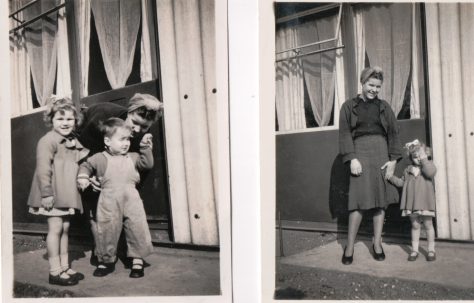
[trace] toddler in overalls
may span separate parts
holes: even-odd
[[[99,263],[93,274],[97,276],[104,276],[114,271],[118,242],[123,226],[128,247],[127,256],[133,259],[130,277],[137,278],[144,276],[143,265],[143,258],[149,255],[153,250],[150,233],[143,204],[136,187],[140,180],[139,171],[153,168],[153,158],[151,144],[142,146],[139,153],[129,153],[131,130],[120,118],[111,118],[102,123],[101,128],[104,137],[105,151],[95,154],[80,166],[78,176],[78,186],[82,191],[90,185],[89,177],[93,175],[97,176],[101,182],[102,189],[99,197],[97,209],[97,226],[96,253]]]

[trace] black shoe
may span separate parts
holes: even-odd
[[[66,272],[71,268],[69,268],[65,270],[66,274],[67,274],[73,279],[77,280],[78,281],[83,280],[85,278],[84,274],[80,273],[81,272],[76,272],[73,274],[69,274]]]
[[[345,255],[346,248],[345,246],[344,252],[342,258],[342,262],[344,265],[348,265],[352,264],[353,260],[353,255],[352,255],[349,257]]]
[[[382,251],[381,253],[376,253],[375,249],[375,245],[373,243],[373,254],[374,252],[373,256],[375,260],[380,261],[384,261],[385,259],[385,255],[383,249],[382,245],[381,247]]]
[[[115,264],[113,263],[99,263],[99,264],[95,270],[94,269],[93,276],[99,277],[102,277],[107,275],[111,273],[115,270]]]
[[[58,275],[49,275],[49,284],[55,285],[66,286],[72,286],[78,284],[78,280],[73,279],[70,275],[69,278],[62,278],[61,275],[62,273]]]
[[[144,276],[144,272],[143,265],[139,264],[134,264],[132,267],[129,277],[132,278],[140,278]]]

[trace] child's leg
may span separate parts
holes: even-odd
[[[68,217],[63,217],[62,229],[62,233],[60,239],[60,254],[61,266],[62,270],[66,270],[69,268],[68,255],[68,235],[70,223]]]
[[[435,233],[432,220],[432,217],[428,216],[423,216],[424,226],[426,230],[428,243],[428,251],[430,252],[434,252],[435,250]]]
[[[48,259],[49,257],[50,274],[54,276],[61,274],[62,270],[60,260],[60,247],[61,237],[63,225],[63,221],[61,217],[48,217],[48,232],[46,240],[47,245]]]
[[[418,252],[419,248],[419,241],[421,229],[420,218],[416,215],[411,215],[410,218],[412,227],[411,228],[412,247],[412,251],[417,252]]]
[[[124,205],[124,228],[128,249],[127,256],[131,258],[143,258],[150,254],[153,250],[149,228],[146,218],[146,214],[141,200],[139,197],[137,191],[136,196],[134,194]]]
[[[118,203],[122,203],[116,199],[114,195],[110,193],[105,193],[103,192],[97,207],[97,236],[95,245],[96,245],[97,256],[100,263],[114,263],[116,259],[117,246],[122,228],[123,213],[122,208]]]

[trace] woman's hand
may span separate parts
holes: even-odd
[[[350,164],[351,174],[352,174],[356,176],[360,176],[362,173],[362,166],[358,159],[352,159]]]
[[[146,147],[150,147],[151,149],[153,145],[152,140],[153,137],[152,134],[148,133],[143,136],[139,146],[141,148]]]
[[[44,209],[48,211],[52,209],[54,204],[54,197],[52,196],[48,196],[50,197],[43,197],[41,201],[41,204]]]
[[[388,180],[394,175],[394,173],[396,166],[396,160],[392,160],[394,161],[389,161],[384,164],[381,168],[382,170],[385,169],[385,179]]]

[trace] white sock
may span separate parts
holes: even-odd
[[[137,269],[141,269],[143,266],[143,259],[139,258],[134,258],[132,262],[132,268]]]
[[[61,274],[62,270],[59,256],[54,256],[56,257],[49,257],[49,271],[51,275],[56,276],[60,274]]]

